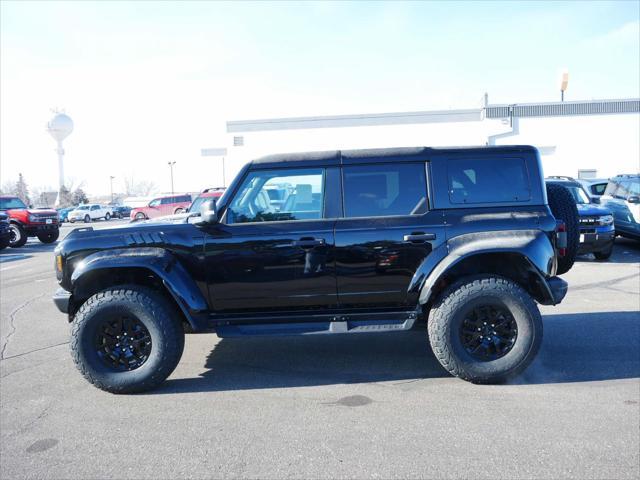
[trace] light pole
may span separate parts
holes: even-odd
[[[567,69],[565,69],[561,72],[560,79],[561,103],[562,102],[564,102],[564,94],[568,86],[568,83],[569,73]]]
[[[114,178],[117,178],[114,176],[110,176],[110,187],[111,199],[111,203],[112,205],[114,201],[113,188],[113,182]]]
[[[171,193],[174,194],[174,186],[173,171],[173,167],[176,163],[176,161],[169,161],[168,164],[170,166],[171,184]]]
[[[227,152],[227,148],[205,148],[201,150],[201,156],[209,156],[222,157],[222,167],[223,187],[226,187],[225,163],[225,159]]]

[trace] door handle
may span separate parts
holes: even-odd
[[[405,242],[418,243],[424,243],[425,241],[434,240],[436,239],[436,235],[431,233],[413,232],[414,233],[404,235],[403,239]]]
[[[317,246],[321,246],[325,244],[325,239],[320,239],[303,237],[303,238],[293,242],[293,245],[306,249],[312,248]]]

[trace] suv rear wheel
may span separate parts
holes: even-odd
[[[533,299],[517,284],[505,278],[493,276],[465,279],[451,286],[440,298],[431,310],[428,323],[429,338],[434,354],[443,367],[453,375],[475,383],[499,383],[523,371],[533,360],[541,344],[543,328],[540,313]]]
[[[174,307],[158,293],[148,288],[136,286],[126,286],[104,290],[89,298],[80,308],[73,322],[70,345],[74,362],[85,378],[97,388],[114,393],[133,393],[153,389],[163,382],[173,371],[179,362],[184,346],[184,333],[179,315]]]
[[[10,247],[14,248],[18,248],[24,246],[28,239],[28,237],[23,227],[18,224],[12,223],[10,226],[11,231],[10,240]]]
[[[555,218],[561,220],[565,223],[567,236],[567,246],[565,255],[558,258],[558,265],[557,274],[563,274],[567,272],[572,268],[577,254],[579,241],[579,215],[577,209],[576,203],[570,191],[562,185],[552,184],[547,184],[546,187],[549,206]]]

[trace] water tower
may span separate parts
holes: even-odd
[[[73,122],[71,118],[64,113],[60,112],[54,112],[55,114],[53,118],[47,123],[47,130],[57,143],[56,153],[58,154],[59,178],[59,193],[55,203],[60,204],[60,192],[64,184],[64,167],[63,163],[64,151],[62,144],[64,139],[72,133],[73,129]]]

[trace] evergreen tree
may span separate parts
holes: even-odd
[[[15,189],[15,195],[23,201],[26,205],[30,205],[31,201],[29,197],[28,187],[21,172],[19,176]]]
[[[84,203],[88,203],[89,200],[82,188],[79,187],[73,192],[72,197],[72,201],[74,205],[82,204]]]

